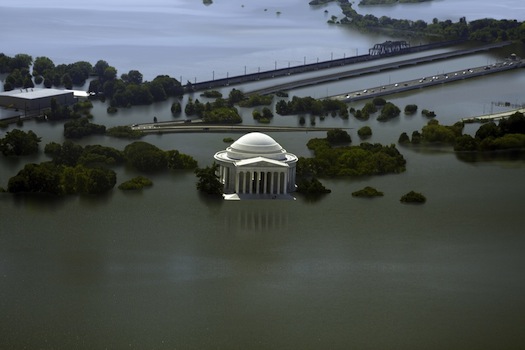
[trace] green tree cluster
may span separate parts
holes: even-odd
[[[113,170],[101,168],[91,168],[81,165],[77,165],[73,167],[58,165],[52,162],[44,162],[39,164],[28,164],[13,177],[9,179],[8,186],[8,192],[15,193],[37,193],[57,195],[72,194],[98,194],[106,192],[112,189],[116,182],[116,175]]]
[[[222,93],[216,90],[207,90],[202,93],[201,96],[208,98],[221,98],[223,97]]]
[[[412,191],[410,191],[402,196],[399,200],[403,203],[411,203],[420,204],[426,202],[426,197],[422,194],[418,192]]]
[[[399,173],[405,171],[406,161],[394,145],[384,146],[380,144],[362,143],[358,146],[332,147],[327,139],[321,139],[317,138],[309,141],[307,145],[309,149],[313,150],[314,154],[314,158],[308,158],[300,157],[298,162],[297,169],[298,178],[305,177],[342,176],[351,176],[378,175],[392,173]]]
[[[142,131],[138,130],[134,130],[129,126],[114,126],[116,127],[111,127],[106,130],[106,135],[119,138],[132,139],[137,139],[141,138],[144,134]]]
[[[16,69],[29,69],[33,61],[32,56],[25,54],[17,54],[13,57],[8,56],[3,53],[0,53],[0,74],[9,73]]]
[[[55,65],[48,57],[37,57],[33,66],[33,76],[43,78],[44,86],[48,88],[54,87],[64,87],[67,89],[72,89],[74,85],[79,86],[83,85],[93,73],[93,67],[90,62],[80,61],[70,64],[63,64]]]
[[[149,179],[145,177],[141,176],[138,176],[124,182],[118,186],[118,189],[126,191],[133,190],[140,190],[144,188],[145,187],[149,187],[153,185],[153,182]]]
[[[135,105],[146,105],[154,102],[167,100],[168,97],[176,97],[180,96],[184,93],[184,89],[179,81],[166,75],[160,75],[154,78],[151,82],[143,81],[143,75],[137,70],[131,70],[127,73],[122,74],[119,80],[116,69],[103,60],[99,60],[94,67],[94,71],[97,78],[90,82],[89,91],[110,99],[111,106],[116,107],[127,107]]]
[[[239,113],[237,109],[233,107],[220,107],[204,111],[202,118],[205,123],[224,123],[233,124],[242,122],[242,118]]]
[[[106,126],[102,125],[91,123],[87,117],[81,117],[83,118],[73,119],[69,121],[64,124],[64,136],[67,138],[74,138],[76,139],[91,135],[104,135],[106,131]]]
[[[379,191],[373,187],[367,186],[362,189],[354,192],[352,192],[352,196],[357,197],[373,197],[382,196],[384,195],[383,192]]]
[[[318,100],[308,96],[303,98],[294,96],[291,101],[281,100],[276,103],[276,113],[280,115],[309,114],[320,116],[325,115],[331,111],[334,115],[338,114],[343,117],[348,117],[348,111],[347,106],[344,102],[330,99]]]
[[[326,139],[331,145],[335,145],[346,144],[351,143],[351,138],[347,131],[340,129],[333,129],[328,131],[327,130],[327,135]]]
[[[493,121],[481,125],[476,132],[474,137],[463,133],[464,123],[458,122],[451,126],[440,125],[437,120],[431,120],[423,127],[421,132],[417,131],[413,131],[411,140],[405,132],[401,134],[398,141],[401,144],[440,143],[453,146],[455,151],[481,152],[485,151],[508,150],[521,150],[525,149],[525,117],[523,113],[517,112],[512,115],[499,121],[498,125]]]
[[[83,117],[92,118],[91,111],[93,106],[91,101],[77,101],[74,105],[70,106],[61,105],[55,98],[52,98],[50,102],[50,108],[44,110],[43,113],[47,120],[75,119]]]
[[[387,121],[396,117],[400,115],[400,109],[394,104],[390,102],[387,102],[382,108],[380,114],[377,119],[379,121]]]
[[[418,106],[415,104],[407,104],[404,109],[404,113],[407,115],[411,115],[417,112]]]
[[[361,139],[365,139],[371,137],[372,133],[372,129],[368,126],[362,126],[358,131],[358,135]]]
[[[252,115],[254,119],[261,123],[269,123],[271,119],[272,119],[274,115],[270,108],[266,107],[263,107],[262,112],[262,113],[257,109],[253,110]]]
[[[218,173],[219,165],[214,162],[211,166],[207,166],[204,168],[199,168],[195,169],[195,173],[198,179],[196,186],[199,191],[210,195],[217,196],[221,196],[223,193],[223,185],[219,179]]]
[[[204,104],[197,99],[195,101],[190,97],[185,107],[185,112],[187,116],[191,116],[195,115],[203,119],[204,122],[209,123],[242,123],[242,118],[235,107],[230,103],[232,102],[218,97],[213,103],[208,102]]]
[[[142,141],[136,141],[124,147],[124,155],[128,163],[135,168],[144,172],[155,172],[170,169],[193,169],[197,166],[197,162],[190,156],[179,152],[175,150],[168,151],[164,151],[153,145]]]
[[[254,94],[249,96],[249,98],[238,101],[238,105],[241,107],[247,107],[266,106],[271,105],[273,99],[273,95],[264,95]]]
[[[31,130],[27,132],[18,129],[14,129],[14,130],[6,132],[4,137],[0,139],[0,150],[4,156],[20,156],[33,154],[38,152],[39,148],[39,143],[41,142],[41,138],[39,137]]]
[[[308,195],[317,195],[322,194],[331,193],[331,190],[325,187],[316,177],[310,178],[302,178],[298,180],[296,192]]]
[[[0,74],[7,74],[4,83],[4,91],[10,91],[16,88],[30,88],[34,87],[34,83],[31,78],[30,71],[30,67],[33,61],[32,56],[25,54],[18,54],[13,57],[8,56],[0,52]]]
[[[123,152],[114,148],[98,145],[88,145],[84,147],[69,140],[67,140],[60,144],[53,142],[49,143],[45,146],[44,153],[52,158],[52,163],[59,165],[73,167],[77,165],[81,165],[87,167],[92,167],[109,166],[121,164],[125,161]]]
[[[175,150],[169,151],[163,151],[152,145],[142,142],[136,142],[126,147],[124,151],[100,145],[88,145],[83,147],[68,140],[60,144],[53,142],[46,145],[44,151],[51,159],[51,161],[35,164],[28,164],[15,176],[9,179],[7,190],[12,193],[44,193],[57,195],[72,194],[95,194],[107,192],[115,186],[116,180],[116,173],[107,167],[122,164],[126,162],[140,170],[149,171],[172,169],[192,169],[197,167],[197,162],[191,157]]]

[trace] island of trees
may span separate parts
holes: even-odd
[[[517,112],[512,115],[497,122],[491,121],[483,124],[479,127],[474,136],[467,134],[463,134],[464,123],[458,122],[451,126],[440,125],[438,120],[432,119],[419,131],[413,131],[410,138],[406,132],[400,135],[398,142],[404,145],[433,145],[437,144],[453,146],[454,150],[458,152],[516,151],[525,149],[525,117],[523,113]]]
[[[352,196],[357,197],[366,197],[370,198],[375,197],[382,196],[384,195],[383,192],[379,191],[373,187],[367,186],[362,189],[354,192],[352,192]]]
[[[116,173],[111,167],[126,164],[140,171],[149,173],[157,171],[165,171],[171,169],[193,169],[197,167],[197,163],[191,156],[181,153],[176,150],[164,151],[146,142],[137,141],[130,144],[122,151],[109,147],[98,145],[90,145],[83,147],[68,140],[60,144],[53,142],[49,143],[45,146],[44,153],[52,159],[38,164],[31,163],[27,165],[8,181],[7,191],[13,193],[36,193],[56,195],[87,194],[98,194],[107,192],[115,186],[117,179]],[[31,131],[26,132],[15,129],[0,140],[0,146],[3,154],[7,156],[34,154],[39,151],[40,138]],[[147,179],[140,177],[122,184],[122,189],[139,188],[150,185]]]
[[[426,197],[422,194],[418,192],[412,191],[410,191],[402,196],[399,201],[403,203],[408,203],[421,204],[426,202]]]

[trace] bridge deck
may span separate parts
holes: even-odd
[[[369,74],[378,73],[384,71],[440,60],[452,58],[489,50],[506,46],[511,42],[501,42],[471,48],[458,50],[442,53],[420,57],[363,68],[351,70],[298,80],[286,83],[274,85],[268,87],[246,92],[245,95],[257,94],[264,95],[292,89],[340,80]]]
[[[410,80],[396,83],[373,87],[366,89],[333,96],[328,98],[339,100],[346,102],[350,102],[378,97],[437,85],[487,75],[501,72],[522,67],[525,65],[524,60],[513,60],[509,59],[502,62],[493,64],[441,74],[429,77],[423,77],[419,79]]]

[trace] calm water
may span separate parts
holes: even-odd
[[[0,195],[0,345],[1,349],[40,348],[79,349],[326,349],[522,349],[525,339],[524,225],[525,159],[499,159],[473,163],[460,160],[450,149],[417,150],[400,148],[408,163],[404,174],[354,179],[322,179],[333,192],[314,202],[298,196],[296,201],[214,201],[198,195],[191,171],[151,176],[155,186],[140,193],[123,193],[116,189],[106,196],[56,198]],[[5,53],[25,52],[52,57],[58,62],[105,58],[121,72],[136,68],[150,77],[163,72],[175,76],[194,70],[259,64],[296,59],[301,60],[307,51],[325,54],[344,46],[369,48],[380,39],[324,25],[324,9],[296,8],[301,2],[266,2],[264,6],[233,1],[205,7],[198,1],[149,1],[147,8],[130,1],[124,10],[116,1],[102,9],[102,2],[64,6],[58,1],[47,2],[37,9],[30,1],[19,1],[15,7],[0,8],[8,13],[0,28],[32,17],[32,26],[13,31],[0,30]],[[435,111],[442,125],[499,108],[491,102],[523,103],[524,73],[518,71],[390,97],[399,107],[412,102]],[[294,91],[298,95],[321,96],[492,62],[522,48],[514,48]],[[176,149],[194,156],[202,167],[211,163],[213,154],[226,146],[221,139],[238,134],[192,134],[184,135],[150,135],[143,139],[165,149]],[[364,124],[373,127],[372,142],[395,143],[400,133],[418,130],[428,121],[419,114],[385,123],[327,118],[317,125],[347,127],[355,143],[359,142],[355,131]],[[170,120],[169,102],[106,114],[104,104],[94,104],[95,122],[111,126],[159,119]],[[310,156],[305,142],[323,133],[273,133],[273,137],[285,148],[300,156]],[[20,159],[0,158],[0,186],[6,187],[8,181],[25,163],[45,160],[44,155]],[[23,127],[42,136],[42,143],[62,141],[62,125],[27,123]],[[399,197],[412,189],[424,193],[429,201],[423,206],[400,205]],[[370,200],[352,198],[350,193],[368,185],[380,189],[386,196]],[[81,140],[82,144],[101,143],[122,149],[128,142],[102,137]],[[273,125],[296,125],[299,118],[275,116]],[[129,169],[118,168],[118,183],[137,175]],[[245,29],[261,41],[245,46]],[[253,123],[250,109],[241,109],[246,123]],[[213,59],[203,55],[189,61],[200,50],[218,55]],[[479,11],[493,12],[495,2],[487,2]],[[305,27],[313,31],[307,40],[299,40]],[[191,41],[184,21],[194,23]],[[435,1],[432,6],[441,8],[452,1]],[[179,41],[173,36],[185,27]],[[83,15],[67,19],[67,13]]]

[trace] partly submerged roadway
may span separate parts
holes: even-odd
[[[258,125],[226,124],[211,124],[202,122],[199,118],[193,120],[177,121],[150,123],[134,124],[131,126],[132,130],[140,131],[147,134],[156,133],[193,133],[214,132],[218,133],[231,132],[245,133],[250,132],[325,132],[336,128],[316,127],[306,127],[280,126]]]
[[[502,47],[509,45],[512,42],[499,42],[475,47],[431,55],[419,57],[362,68],[356,69],[298,80],[246,92],[245,95],[250,95],[254,94],[265,95],[283,91],[324,83],[346,79],[380,72],[434,61],[448,59],[453,57],[457,57]]]

